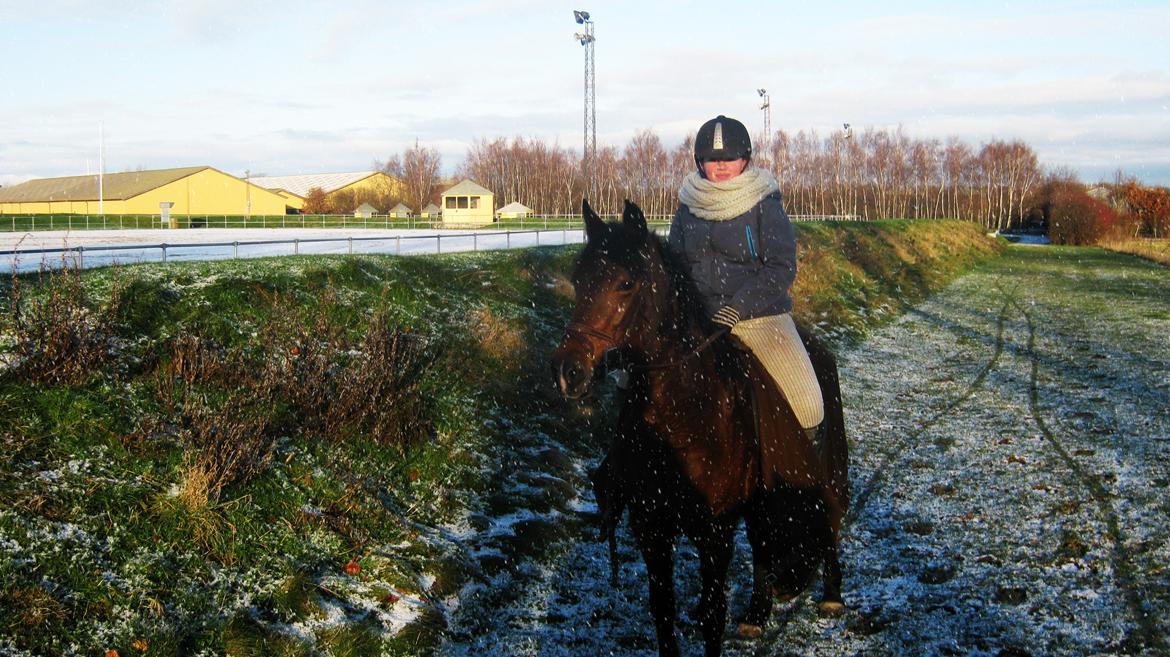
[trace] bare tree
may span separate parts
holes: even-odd
[[[402,157],[402,176],[407,204],[418,212],[428,204],[438,201],[439,183],[439,174],[441,163],[441,157],[437,149],[421,147],[416,139],[415,145],[405,151]]]

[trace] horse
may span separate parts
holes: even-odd
[[[822,563],[824,588],[818,611],[827,616],[844,611],[837,546],[848,499],[848,458],[836,365],[829,351],[803,333],[825,397],[826,417],[815,445],[804,433],[790,407],[756,360],[724,333],[714,333],[685,267],[648,228],[642,210],[627,200],[621,222],[605,223],[585,201],[582,206],[587,241],[571,273],[576,303],[562,341],[552,355],[552,365],[561,393],[570,400],[586,398],[613,358],[624,360],[631,375],[610,452],[592,476],[604,521],[611,528],[628,509],[629,527],[646,565],[650,609],[661,657],[678,656],[672,550],[680,536],[686,535],[698,549],[701,592],[693,617],[702,633],[706,657],[719,656],[727,617],[726,579],[737,525],[744,518],[753,559],[753,592],[740,626],[741,634],[758,636],[776,597],[789,598],[803,592]]]

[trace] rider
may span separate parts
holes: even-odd
[[[685,176],[678,195],[680,204],[673,218],[668,243],[686,262],[713,323],[728,328],[761,362],[778,385],[811,440],[824,417],[823,399],[813,368],[791,316],[792,300],[789,291],[797,271],[795,233],[782,204],[778,183],[771,172],[749,165],[752,150],[748,131],[740,121],[720,115],[702,124],[695,138],[694,153],[697,170]]]

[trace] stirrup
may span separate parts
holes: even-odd
[[[822,423],[810,428],[802,428],[808,440],[819,453],[821,450],[821,444],[819,437],[820,430],[824,423]]]

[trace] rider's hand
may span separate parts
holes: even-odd
[[[712,321],[714,324],[726,327],[730,329],[739,321],[739,314],[737,310],[730,306],[723,306],[713,314]]]

